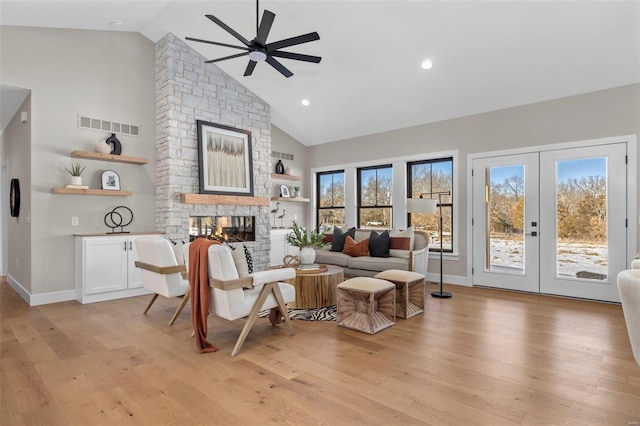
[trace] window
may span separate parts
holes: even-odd
[[[344,185],[345,175],[344,170],[321,172],[316,175],[317,183],[317,216],[318,220],[317,227],[320,232],[330,229],[334,226],[343,226],[345,223],[344,217],[345,195]]]
[[[424,197],[438,199],[437,195],[430,196],[426,194],[450,191],[450,195],[442,195],[442,206],[443,225],[442,238],[443,252],[453,252],[453,157],[448,158],[433,159],[407,163],[407,169],[408,195],[413,198],[419,198],[422,193]],[[440,235],[439,231],[440,205],[434,214],[409,214],[408,224],[418,230],[425,230],[430,236],[430,251],[440,251]]]
[[[358,227],[363,228],[374,228],[391,229],[392,225],[392,165],[383,165],[381,166],[367,167],[357,169],[358,191]]]

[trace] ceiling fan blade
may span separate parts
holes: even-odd
[[[249,54],[248,50],[247,52],[237,54],[224,57],[205,61],[205,63],[212,63],[219,62],[224,60],[231,59],[239,57],[248,55]]]
[[[189,37],[185,37],[186,40],[199,42],[211,44],[226,47],[234,48],[243,50],[247,50],[247,47],[243,46],[238,46],[222,43],[211,41],[200,39]]]
[[[268,10],[265,10],[263,14],[261,22],[258,29],[257,35],[255,40],[259,45],[264,46],[266,43],[267,38],[274,20],[275,14]]]
[[[321,39],[320,38],[317,32],[314,32],[306,34],[286,39],[267,44],[266,48],[270,53],[278,49],[288,47],[305,43],[317,40]]]
[[[266,59],[267,64],[268,63],[286,77],[290,77],[294,74],[283,65],[274,58],[272,56],[268,55]]]
[[[222,28],[224,29],[245,45],[248,46],[250,45],[250,42],[241,35],[234,30],[228,26],[223,22],[214,16],[212,15],[205,15],[207,18],[211,20]]]
[[[289,52],[281,51],[275,51],[270,53],[270,55],[277,57],[288,59],[303,61],[317,63],[321,62],[321,57],[301,54]]]
[[[248,76],[252,75],[253,72],[257,63],[256,61],[250,60],[245,70],[244,75],[244,76]]]

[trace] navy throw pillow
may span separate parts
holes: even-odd
[[[375,231],[372,230],[370,235],[369,242],[369,255],[372,257],[382,257],[386,258],[390,257],[389,249],[390,247],[390,239],[388,229],[379,234]]]
[[[332,243],[330,251],[335,252],[342,252],[344,248],[345,241],[347,236],[351,236],[351,238],[355,238],[355,227],[353,227],[344,232],[339,228],[335,227],[333,231],[333,236]]]

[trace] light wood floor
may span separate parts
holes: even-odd
[[[74,301],[29,308],[6,283],[0,285],[1,328],[1,424],[102,425],[180,425],[203,424],[238,425],[288,424],[295,425],[377,425],[420,424],[493,425],[508,424],[637,425],[640,418],[640,368],[633,359],[620,306],[477,288],[446,287],[455,294],[451,300],[427,299],[427,312],[371,336],[335,326],[335,322],[294,322],[297,335],[288,337],[283,327],[272,327],[266,319],[259,319],[237,358],[229,356],[243,323],[209,319],[209,337],[220,351],[210,354],[198,354],[190,337],[189,307],[171,328],[167,325],[178,300],[159,299],[146,317],[141,314],[150,296],[84,305]]]

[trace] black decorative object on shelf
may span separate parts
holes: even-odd
[[[283,164],[281,160],[278,160],[278,161],[275,168],[275,173],[278,174],[283,174],[285,173],[285,169]]]
[[[20,187],[18,178],[12,178],[10,185],[10,213],[12,217],[18,217],[20,209]]]
[[[111,150],[110,154],[116,155],[120,155],[122,151],[121,143],[120,142],[117,138],[115,134],[116,133],[112,133],[110,137],[105,140],[106,143],[111,146]]]
[[[124,231],[124,227],[129,225],[133,220],[133,215],[132,210],[125,206],[118,206],[111,211],[106,214],[104,218],[105,225],[111,229],[110,235],[111,234],[129,233],[129,231]],[[127,212],[129,217],[127,222],[123,214],[127,217]],[[120,232],[115,230],[120,226]]]

